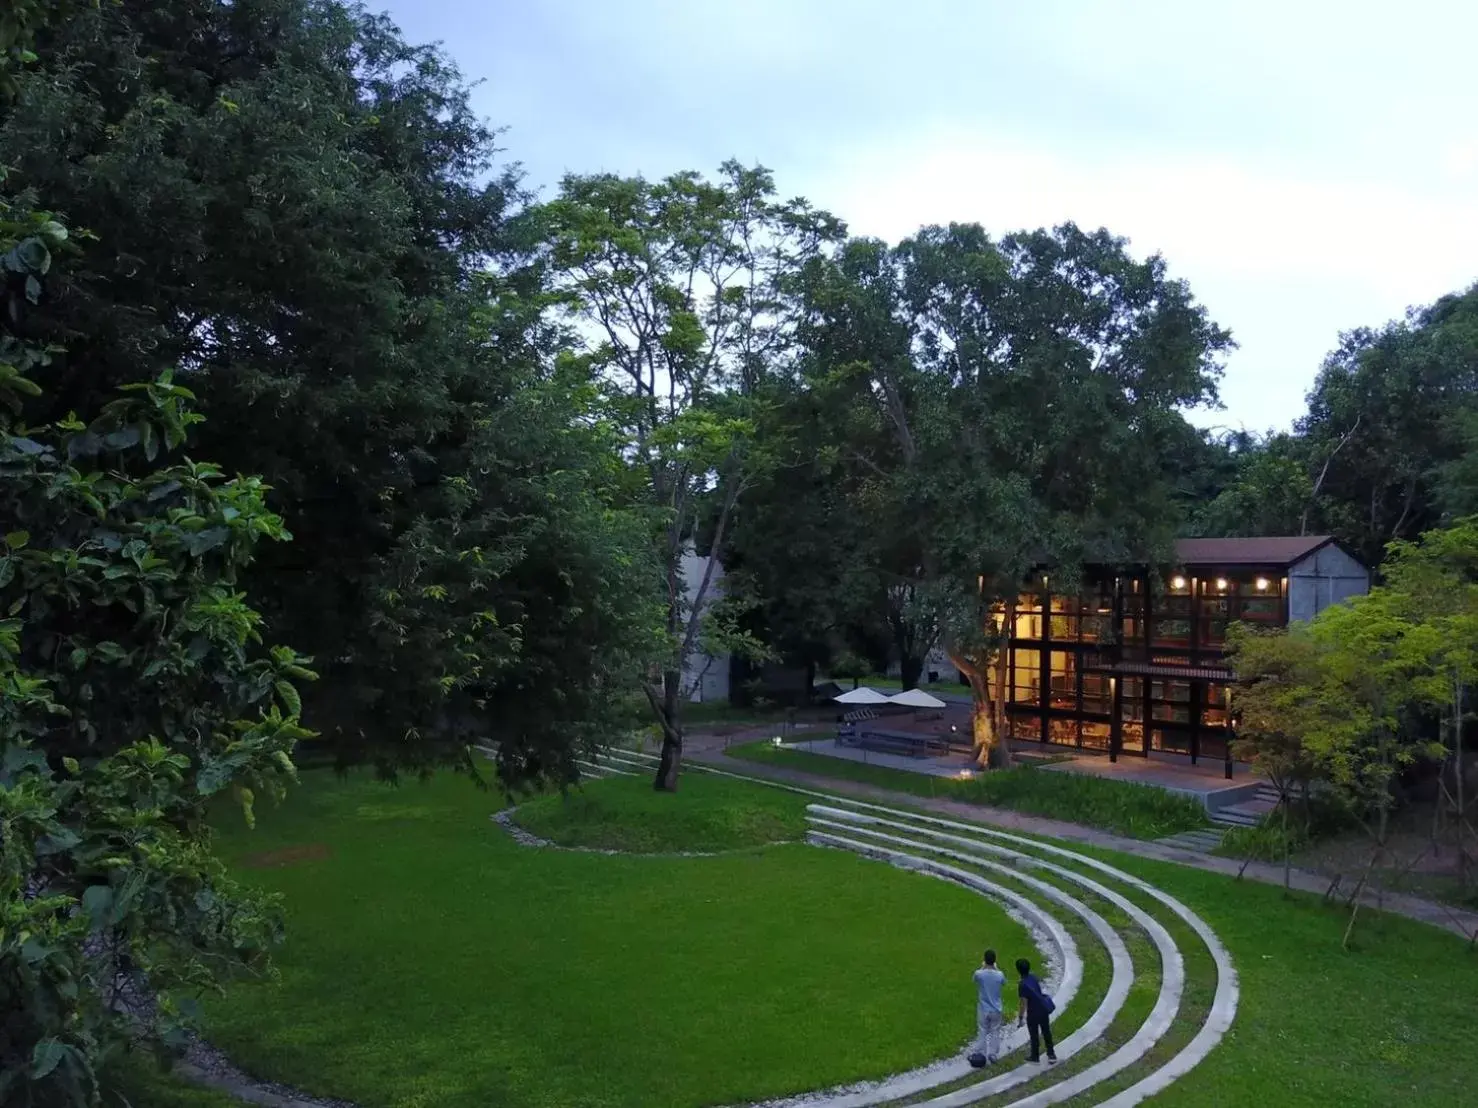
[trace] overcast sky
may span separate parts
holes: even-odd
[[[853,232],[897,241],[927,222],[979,221],[994,233],[1070,220],[1125,236],[1138,256],[1158,250],[1241,346],[1229,359],[1222,390],[1226,411],[1196,416],[1200,423],[1284,427],[1303,410],[1303,394],[1341,329],[1380,323],[1478,278],[1478,4],[1467,2],[1136,2],[872,0],[541,0],[523,3],[464,0],[391,0],[389,10],[413,41],[441,40],[477,88],[477,109],[506,132],[508,153],[548,197],[565,171],[664,174],[691,167],[710,172],[729,156],[771,167],[782,194],[804,196],[844,218]]]

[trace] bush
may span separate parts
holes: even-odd
[[[137,1037],[162,1050],[180,1042],[193,996],[241,968],[260,969],[280,930],[273,901],[238,888],[211,854],[205,815],[210,798],[232,791],[249,820],[255,791],[279,792],[294,770],[288,753],[302,736],[294,679],[312,676],[292,650],[261,648],[259,617],[236,588],[236,575],[259,543],[288,537],[255,478],[226,479],[213,465],[155,461],[181,445],[192,422],[189,393],[168,378],[130,388],[88,424],[72,417],[38,428],[20,424],[25,404],[42,393],[28,375],[47,364],[52,352],[27,342],[22,329],[28,307],[41,297],[54,253],[66,247],[66,230],[21,199],[0,201],[0,403],[14,415],[0,418],[0,516],[10,528],[0,545],[0,925],[0,1103],[28,1108],[96,1104],[99,1069],[126,1039]]]

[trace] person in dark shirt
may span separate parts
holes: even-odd
[[[1050,1016],[1055,1005],[1043,991],[1037,977],[1032,973],[1029,961],[1023,957],[1014,963],[1019,976],[1018,995],[1020,999],[1018,1010],[1018,1027],[1025,1023],[1030,1037],[1030,1063],[1040,1062],[1040,1045],[1045,1045],[1048,1063],[1055,1063],[1057,1059],[1050,1024]]]

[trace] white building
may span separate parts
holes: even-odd
[[[726,652],[717,655],[707,654],[699,644],[684,662],[681,687],[684,698],[694,702],[727,701],[730,697],[730,655]],[[691,545],[681,554],[680,571],[684,585],[684,626],[686,626],[711,559],[698,556]],[[722,564],[715,561],[703,598],[702,609],[706,613],[722,598],[724,574]]]

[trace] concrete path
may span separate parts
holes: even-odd
[[[1140,857],[1186,865],[1235,877],[1244,865],[1240,860],[1212,856],[1202,851],[1165,843],[1137,840],[1067,822],[949,800],[899,793],[868,785],[727,757],[723,752],[723,740],[690,735],[685,746],[685,757],[741,774],[787,782],[887,804],[907,806],[975,824],[1092,845]],[[1361,898],[1362,904],[1436,926],[1471,940],[1478,934],[1478,912],[1452,907],[1405,894],[1368,891]],[[1277,886],[1284,884],[1283,867],[1254,861],[1246,866],[1243,878]],[[1297,890],[1323,895],[1330,884],[1329,877],[1294,868],[1290,884]]]

